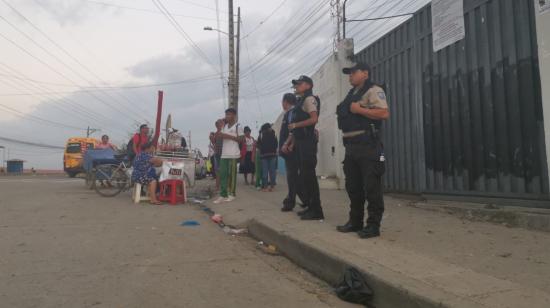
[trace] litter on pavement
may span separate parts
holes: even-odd
[[[179,225],[184,226],[198,226],[201,224],[197,221],[193,220],[188,220],[184,221]]]

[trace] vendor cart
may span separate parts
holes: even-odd
[[[182,162],[184,165],[184,173],[181,178],[186,181],[188,187],[194,187],[195,183],[195,159],[186,151],[173,152],[171,151],[157,151],[156,156],[164,161],[171,162]]]

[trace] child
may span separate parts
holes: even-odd
[[[241,159],[240,163],[239,172],[244,175],[245,184],[248,186],[249,184],[248,178],[248,174],[251,174],[251,183],[254,184],[253,177],[254,179],[254,171],[255,167],[254,163],[255,159],[255,153],[256,143],[255,139],[251,135],[251,130],[247,125],[244,129],[244,141],[241,146]]]
[[[222,152],[219,171],[220,181],[220,197],[213,203],[218,204],[224,202],[230,202],[234,200],[236,195],[237,167],[237,163],[241,156],[239,144],[240,139],[239,132],[239,125],[236,121],[237,111],[233,108],[228,108],[225,113],[225,125],[220,133],[215,134],[223,139]]]
[[[278,156],[277,152],[278,148],[278,141],[274,131],[269,123],[267,123],[262,126],[261,130],[262,132],[261,139],[258,140],[258,147],[261,152],[262,165],[263,177],[263,185],[262,190],[265,192],[269,191],[269,192],[273,191],[276,184],[276,176],[277,160]]]

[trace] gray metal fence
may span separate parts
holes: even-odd
[[[388,171],[385,178],[386,188],[395,191],[477,195],[548,199],[548,180],[542,114],[542,104],[538,63],[534,9],[533,0],[464,0],[466,38],[436,53],[432,49],[431,10],[430,4],[416,12],[412,18],[357,54],[356,60],[369,63],[373,69],[372,76],[375,81],[386,84],[392,119],[385,123],[384,134]]]

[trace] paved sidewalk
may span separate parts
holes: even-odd
[[[226,223],[235,225],[248,226],[253,236],[276,245],[293,261],[331,283],[336,283],[346,265],[355,265],[363,271],[376,291],[376,304],[378,308],[389,307],[541,307],[550,308],[550,233],[533,231],[485,222],[474,222],[440,211],[425,210],[411,205],[410,201],[390,197],[386,197],[386,207],[381,238],[361,241],[355,234],[341,234],[335,231],[335,226],[347,220],[348,202],[344,191],[325,190],[321,192],[326,221],[303,222],[293,213],[282,213],[279,206],[285,194],[283,183],[274,193],[263,193],[242,185],[238,187],[236,202],[219,205],[209,205],[218,213],[222,214]]]

